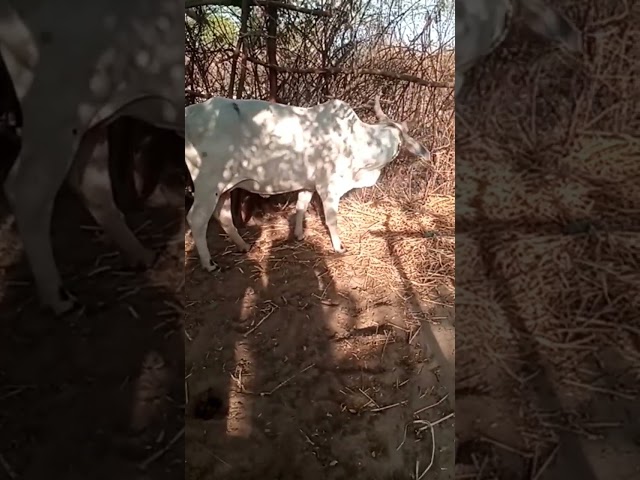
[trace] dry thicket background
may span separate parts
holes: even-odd
[[[585,53],[580,56],[564,55],[548,42],[534,37],[517,23],[505,43],[470,73],[466,99],[457,103],[457,285],[456,430],[462,437],[457,461],[467,464],[460,478],[562,478],[638,478],[637,447],[640,434],[638,407],[640,368],[639,274],[640,270],[640,159],[639,115],[640,2],[555,1],[554,5],[585,31]]]
[[[427,163],[403,157],[387,173],[387,185],[399,189],[409,202],[417,192],[451,196],[454,191],[454,107],[452,90],[454,58],[450,43],[453,30],[438,32],[433,17],[438,2],[425,0],[409,2],[404,0],[362,0],[351,2],[327,0],[312,2],[317,8],[303,8],[304,13],[293,10],[278,9],[278,28],[276,40],[277,91],[270,91],[267,45],[268,17],[267,8],[253,8],[247,23],[245,48],[238,48],[241,9],[230,7],[204,7],[190,10],[186,23],[186,104],[215,95],[268,99],[275,93],[274,100],[291,105],[310,106],[337,98],[349,103],[364,121],[375,121],[369,102],[378,93],[382,93],[382,107],[392,118],[409,121],[412,134],[435,152],[434,161]],[[450,2],[444,2],[439,15],[451,15]],[[397,177],[401,182],[389,182],[389,177]],[[208,3],[232,3],[223,0]]]
[[[432,375],[426,348],[413,352],[417,345],[421,326],[448,318],[453,324],[454,282],[454,103],[453,2],[437,0],[326,0],[301,2],[281,8],[285,2],[257,1],[249,11],[248,2],[237,0],[222,0],[211,2],[186,1],[188,8],[185,19],[186,39],[186,105],[217,95],[239,98],[257,98],[308,107],[336,98],[349,103],[364,122],[376,122],[371,100],[380,93],[383,110],[393,119],[408,122],[411,135],[430,149],[433,158],[424,161],[403,153],[386,169],[376,187],[351,192],[340,203],[339,228],[350,255],[343,259],[331,256],[328,235],[317,214],[307,216],[305,247],[282,241],[283,226],[271,217],[262,229],[258,251],[270,251],[266,257],[252,251],[246,256],[257,263],[274,263],[295,272],[282,257],[284,248],[294,257],[310,247],[317,254],[313,264],[325,265],[335,285],[348,285],[361,278],[363,311],[357,322],[378,318],[370,312],[381,306],[395,312],[402,327],[403,361],[422,375]],[[402,422],[417,420],[419,444],[407,439],[403,452],[412,451],[422,459],[415,475],[413,462],[409,469],[414,478],[423,478],[432,466],[431,478],[451,478],[453,451],[453,414],[440,387],[424,391],[418,402],[422,412],[415,415],[406,398],[398,403],[401,417],[389,410],[392,429],[385,432],[383,443],[395,443],[389,452],[391,456],[402,439]],[[377,358],[389,358],[389,337],[381,342],[376,334],[362,343],[369,351],[355,349],[347,354],[362,359],[373,352]],[[431,447],[426,417],[441,418],[436,435],[440,439],[430,465]],[[386,384],[381,391],[362,385],[380,403],[379,395],[404,395],[400,387]],[[373,432],[375,421],[362,420],[361,432]],[[384,475],[374,469],[361,471],[360,476]],[[371,404],[359,394],[357,410]],[[402,372],[404,367],[389,363],[390,372]],[[315,301],[310,285],[304,302]],[[187,323],[199,313],[187,308]],[[438,408],[427,411],[423,406],[436,402]],[[272,19],[277,15],[277,32],[275,36]],[[436,371],[434,384],[443,383]],[[439,437],[446,427],[448,440]],[[359,443],[354,448],[363,452],[365,445]],[[327,475],[339,475],[328,467]],[[355,457],[348,461],[356,465]]]
[[[252,3],[238,0],[203,1],[186,1],[187,6],[207,3],[202,7],[189,9],[185,19],[186,37],[185,69],[187,105],[218,95],[232,97],[269,99],[290,105],[311,106],[335,97],[350,104],[363,121],[376,122],[372,107],[373,96],[381,93],[383,110],[393,119],[408,122],[411,134],[433,153],[428,161],[403,153],[387,168],[376,186],[351,192],[341,204],[341,220],[348,228],[342,227],[342,234],[348,243],[351,235],[361,243],[361,229],[376,223],[405,232],[403,241],[395,241],[397,254],[404,258],[418,293],[426,297],[432,294],[437,282],[445,277],[453,290],[454,264],[454,202],[455,128],[453,86],[455,56],[452,43],[454,34],[453,2],[445,0],[377,0],[301,2],[275,12],[268,6],[285,2],[259,2],[243,20],[243,10],[236,6]],[[388,262],[369,270],[367,275],[386,279],[384,288],[398,290],[401,281],[390,258]],[[363,247],[363,254],[389,258],[388,243],[378,236],[376,241]],[[269,18],[278,18],[277,36],[273,37]],[[435,235],[426,243],[424,237],[439,229],[444,237]]]

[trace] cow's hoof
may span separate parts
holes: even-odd
[[[203,266],[205,270],[209,273],[213,274],[217,273],[221,271],[221,267],[216,263],[212,260],[209,260],[209,265],[205,266]]]
[[[71,317],[77,314],[81,314],[84,309],[84,305],[77,301],[72,302],[66,302],[63,304],[59,304],[54,307],[49,307],[53,312],[54,316],[58,319],[66,319]]]
[[[305,233],[303,232],[294,232],[294,236],[296,240],[301,241],[303,241],[305,238]]]
[[[53,313],[56,318],[65,318],[80,312],[84,309],[84,305],[74,296],[67,290],[61,287],[59,293],[59,297],[56,301],[49,304],[48,307]]]
[[[239,250],[243,253],[247,253],[251,250],[252,246],[246,243],[240,245],[238,245]]]
[[[341,245],[337,247],[334,246],[334,250],[336,254],[341,255],[342,255],[347,253],[347,249],[343,246]]]

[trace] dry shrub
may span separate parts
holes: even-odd
[[[454,74],[454,56],[444,32],[437,35],[440,39],[438,44],[433,43],[435,24],[429,21],[417,30],[414,38],[401,44],[398,40],[409,19],[438,15],[436,7],[417,4],[408,7],[395,0],[386,0],[374,9],[369,2],[336,2],[329,0],[322,7],[334,11],[332,17],[314,17],[280,9],[276,43],[278,102],[309,107],[336,97],[350,104],[363,121],[376,122],[370,101],[376,94],[382,93],[382,108],[394,119],[408,121],[412,135],[436,153],[429,164],[403,155],[386,170],[386,187],[405,196],[411,191],[414,201],[422,201],[426,191],[442,195],[454,195],[454,108],[451,84]],[[207,42],[202,39],[204,23],[187,26],[186,59],[186,72],[187,104],[215,95],[229,96],[230,91],[244,98],[269,98],[268,87],[266,16],[262,8],[253,8],[248,24],[247,59],[244,82],[240,82],[237,74],[230,90],[231,71],[235,61],[238,71],[242,70],[242,56],[236,61],[233,54],[238,35]],[[240,8],[209,7],[200,12],[233,17],[239,26]],[[427,85],[397,79],[396,74],[404,74],[423,80]],[[361,72],[367,71],[381,71],[380,76]],[[406,184],[406,175],[410,170],[413,178]],[[326,67],[337,69],[329,73],[322,70]]]

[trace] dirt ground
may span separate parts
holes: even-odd
[[[57,319],[43,312],[35,300],[31,277],[4,197],[1,204],[0,272],[0,478],[40,479],[47,478],[86,479],[149,479],[176,478],[184,469],[184,442],[181,430],[184,425],[183,383],[184,347],[178,323],[181,319],[179,296],[176,288],[182,277],[183,247],[183,211],[133,215],[131,224],[140,228],[140,239],[164,252],[153,271],[140,274],[123,269],[113,246],[104,244],[96,230],[80,227],[96,225],[74,195],[65,190],[61,194],[54,214],[53,227],[54,249],[59,266],[70,290],[89,307],[83,314]],[[165,454],[141,468],[139,464],[166,446],[176,434],[180,434]]]
[[[359,246],[353,239],[364,232],[342,237],[350,253],[340,259],[332,252],[327,231],[309,226],[318,224],[317,214],[308,214],[305,241],[292,240],[292,208],[254,220],[240,234],[254,246],[249,254],[240,254],[232,243],[221,235],[218,224],[211,221],[208,236],[212,254],[225,270],[214,277],[201,269],[189,231],[186,237],[186,386],[188,393],[186,428],[186,479],[404,479],[408,478],[453,479],[454,445],[453,391],[447,391],[453,380],[435,352],[427,346],[427,329],[449,326],[447,359],[453,367],[453,301],[443,282],[442,299],[406,297],[403,301],[361,272],[352,259]],[[343,233],[348,220],[343,204],[340,222]],[[351,275],[337,275],[337,263],[343,272],[353,266]],[[433,444],[428,422],[436,422]],[[423,302],[430,307],[419,312],[416,305]],[[433,456],[433,463],[422,477]]]

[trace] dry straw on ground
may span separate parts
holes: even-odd
[[[640,236],[637,224],[640,217],[640,138],[633,133],[638,117],[619,103],[618,97],[639,84],[624,62],[626,46],[637,31],[630,28],[619,38],[605,34],[589,39],[595,43],[591,52],[570,69],[554,55],[541,56],[535,66],[502,62],[500,76],[526,83],[525,87],[503,82],[480,100],[482,116],[472,115],[459,124],[457,224],[461,232],[457,240],[458,359],[456,365],[457,386],[475,389],[495,399],[510,398],[519,403],[519,418],[508,419],[522,428],[521,448],[530,453],[541,445],[552,451],[560,431],[568,430],[591,439],[604,432],[588,420],[588,410],[594,399],[638,399],[640,321],[637,316],[640,293]],[[546,375],[566,410],[575,418],[550,418],[559,412],[541,413],[540,399],[531,394],[538,377]],[[501,98],[523,98],[518,115]],[[627,16],[612,18],[612,25],[632,24],[632,11],[627,10]],[[499,57],[499,53],[486,63],[490,69]],[[562,89],[572,84],[572,93]],[[506,47],[514,49],[514,38]],[[618,52],[606,62],[605,57]]]
[[[395,300],[396,306],[404,307],[408,296],[417,297],[428,303],[443,283],[453,288],[454,262],[454,196],[427,196],[425,203],[398,201],[384,195],[375,196],[375,200],[363,201],[362,197],[374,197],[370,189],[362,195],[352,195],[340,202],[339,227],[341,238],[348,251],[346,255],[334,255],[327,229],[320,215],[311,207],[306,215],[305,240],[301,242],[292,239],[292,221],[295,211],[293,205],[275,207],[249,221],[249,231],[261,231],[256,238],[242,231],[244,239],[254,244],[251,251],[242,255],[227,238],[224,242],[224,252],[212,251],[213,256],[225,255],[224,263],[238,268],[247,279],[260,277],[264,282],[275,281],[270,276],[286,278],[279,269],[292,273],[301,268],[312,268],[328,289],[330,284],[338,294],[347,294],[365,308],[379,299],[385,304]],[[345,375],[340,402],[354,414],[385,415],[387,410],[402,409],[409,420],[404,431],[404,438],[388,437],[406,451],[412,447],[404,443],[421,442],[424,446],[415,463],[415,478],[427,478],[441,456],[442,428],[451,429],[450,420],[454,414],[450,413],[431,421],[437,414],[426,411],[441,404],[446,397],[426,407],[423,403],[434,394],[434,389],[425,389],[418,398],[413,398],[407,389],[400,390],[410,379],[390,385],[381,379],[372,379],[370,374],[354,373],[352,379]],[[346,334],[343,342],[335,342],[336,365],[385,361],[385,367],[394,376],[406,366],[404,362],[415,363],[415,370],[409,368],[404,374],[412,373],[417,376],[431,368],[426,360],[429,352],[417,352],[418,323],[400,308],[394,308],[399,321],[389,325],[374,325],[375,329],[365,335]],[[269,317],[278,307],[269,298],[264,304],[270,304],[244,336],[252,336],[264,329]],[[402,357],[402,367],[388,352],[400,336],[404,336],[406,352]],[[312,295],[335,307],[340,300],[319,292],[315,294],[308,291],[310,301]],[[269,396],[295,377],[286,377],[272,390],[261,393]],[[359,326],[370,325],[371,317],[359,311]],[[191,239],[187,236],[186,243],[192,257],[196,254]],[[439,295],[438,300],[452,306],[453,297],[443,300]],[[355,284],[358,289],[357,295],[351,295]],[[251,272],[246,268],[249,264],[254,266]],[[295,375],[303,374],[307,367]]]
[[[392,291],[400,300],[410,292],[426,300],[433,295],[434,288],[443,282],[453,286],[455,250],[454,225],[454,198],[450,196],[430,196],[425,203],[408,208],[390,199],[380,202],[362,202],[356,199],[347,199],[340,203],[339,226],[341,238],[348,251],[344,256],[333,255],[327,228],[318,214],[310,213],[306,215],[305,235],[304,243],[289,239],[291,229],[287,218],[295,212],[291,208],[260,218],[261,234],[255,241],[257,246],[247,255],[259,264],[281,251],[293,251],[310,248],[317,253],[317,262],[326,262],[330,274],[338,284],[349,285],[350,279],[358,278],[362,289],[373,295],[377,292],[387,295]],[[277,269],[278,262],[271,262]]]

